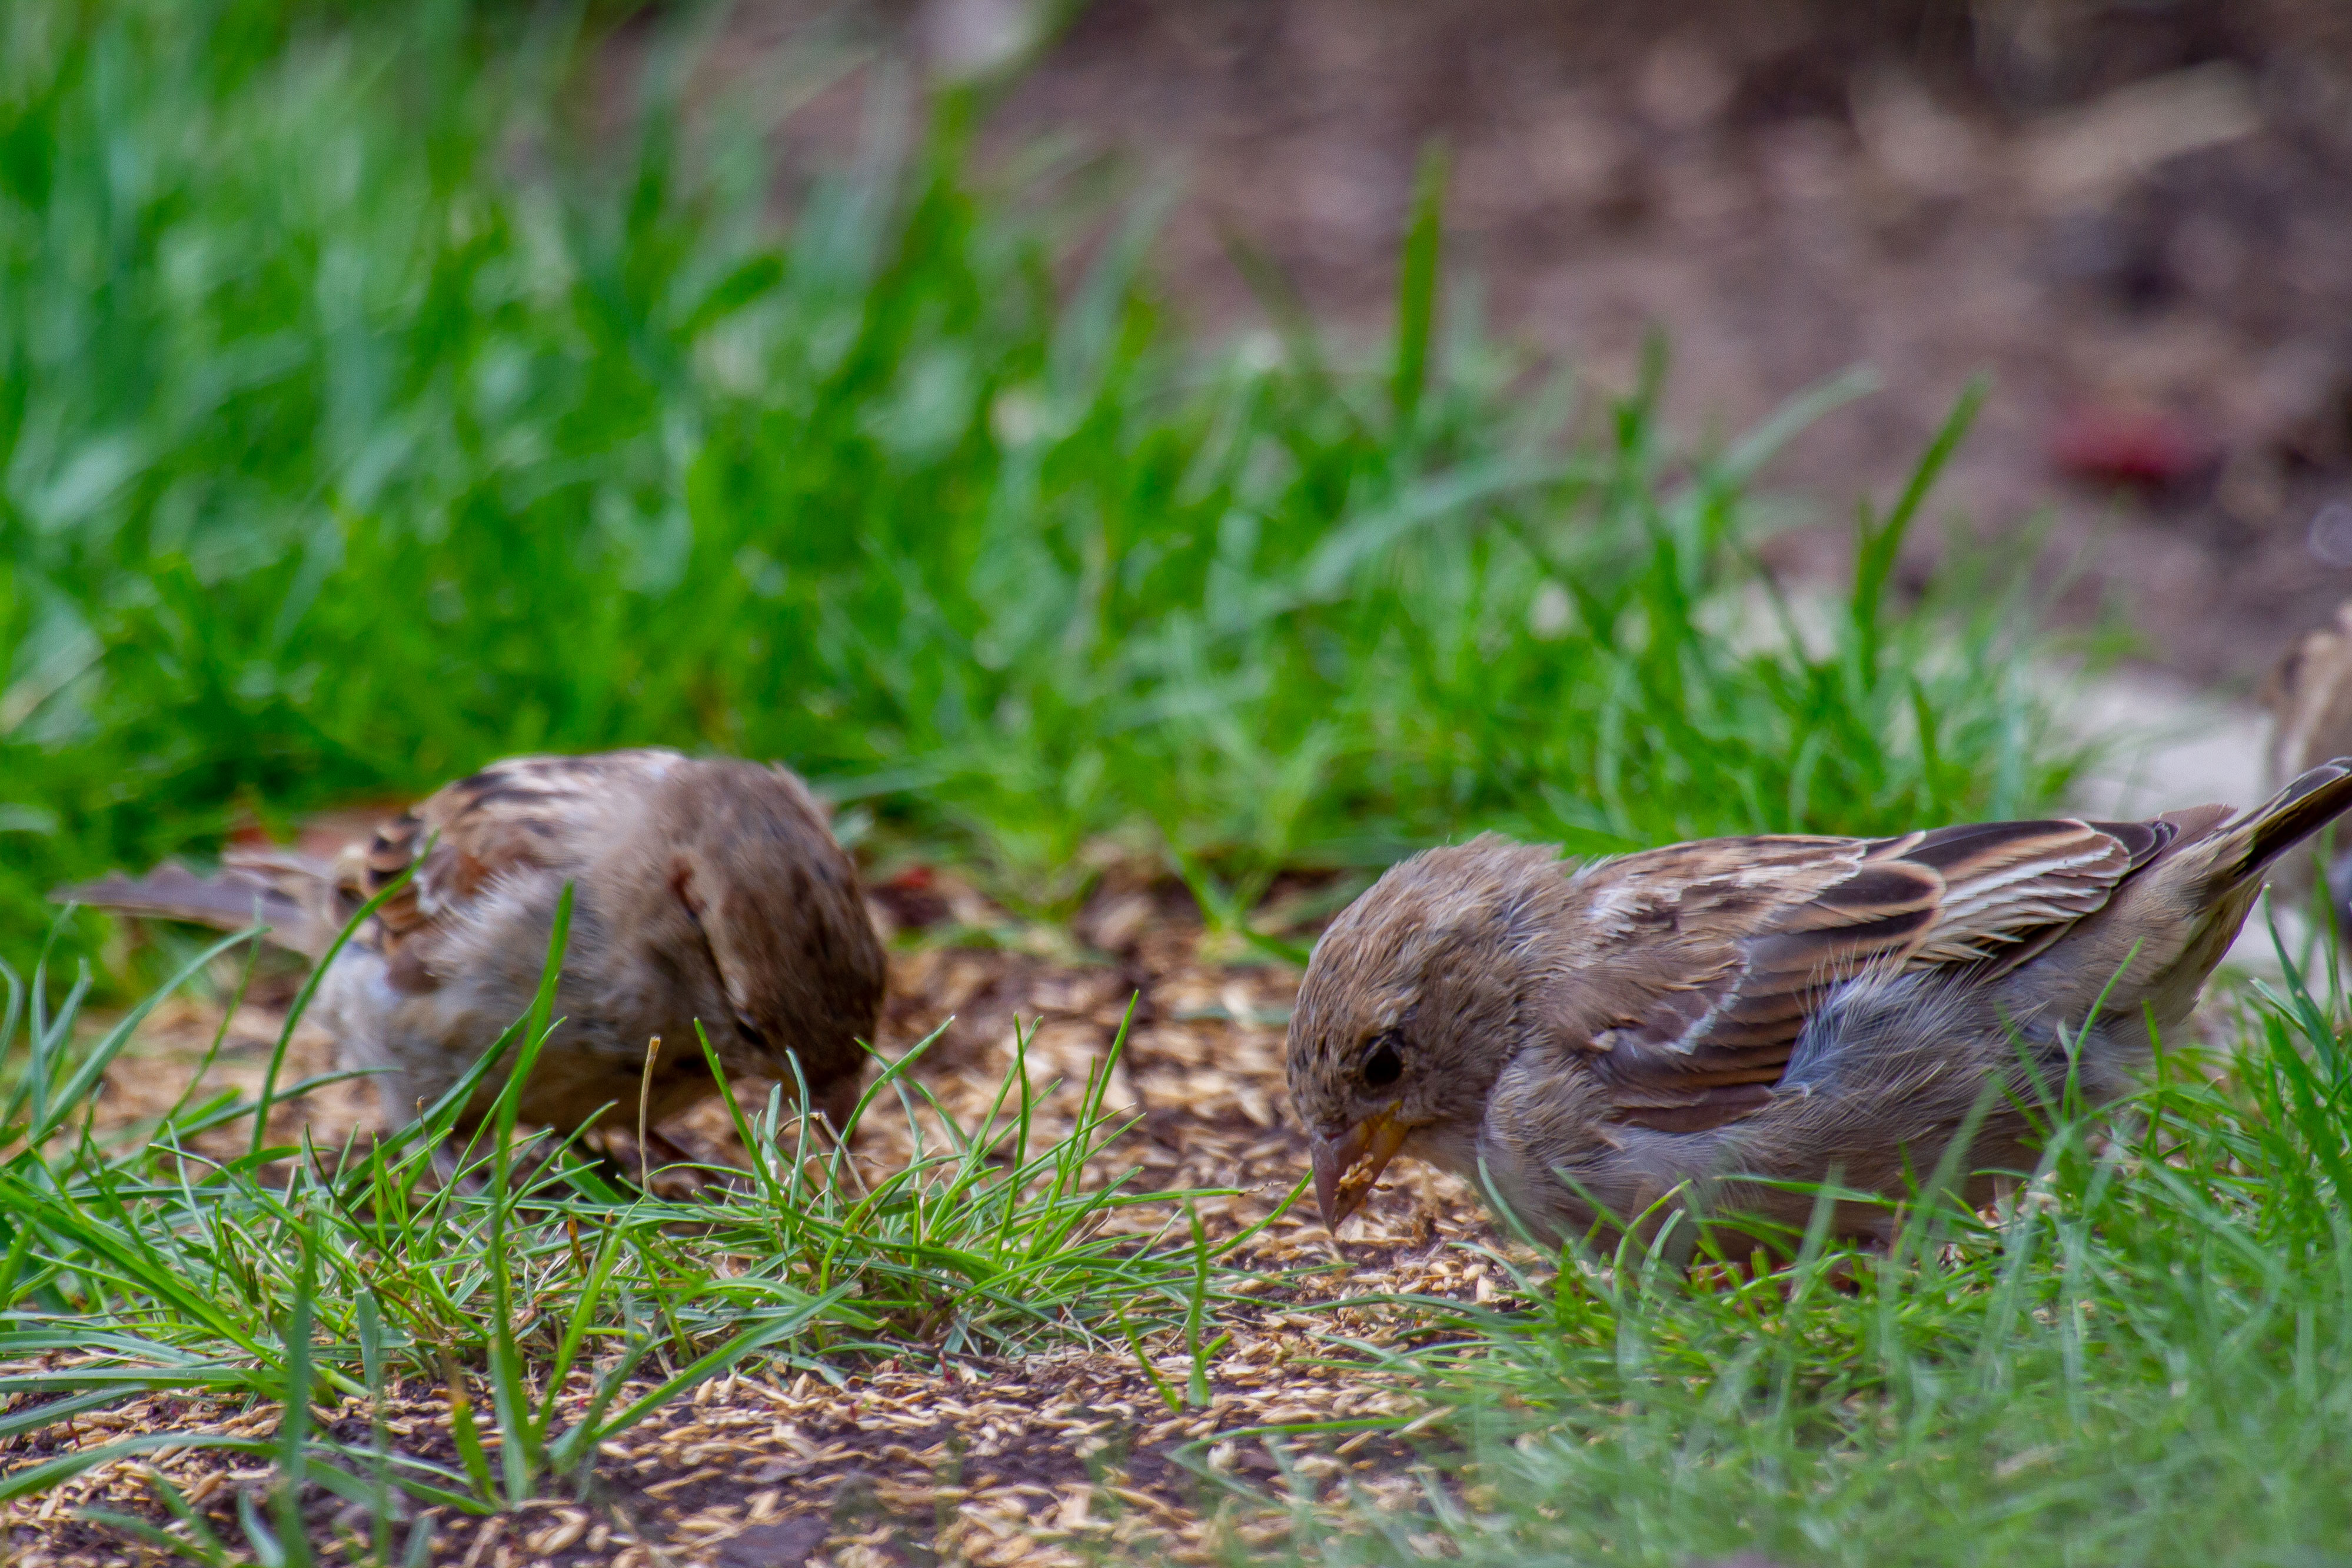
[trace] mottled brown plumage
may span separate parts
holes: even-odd
[[[337,1038],[345,1066],[376,1069],[388,1117],[403,1121],[440,1095],[528,1008],[541,977],[562,886],[573,883],[575,904],[555,1010],[565,1020],[544,1047],[520,1104],[526,1120],[570,1128],[603,1113],[635,1119],[649,1037],[661,1037],[649,1110],[659,1120],[713,1089],[693,1028],[698,1020],[728,1070],[792,1080],[794,1058],[817,1105],[841,1125],[854,1103],[884,989],[884,955],[866,913],[855,870],[803,784],[786,769],[647,748],[588,756],[510,758],[449,785],[328,863],[278,851],[231,856],[213,879],[167,865],[147,878],[59,890],[59,899],[236,928],[258,916],[280,943],[318,960],[359,908],[415,864],[416,873],[353,936],[322,980],[314,1014]]]
[[[2057,1090],[2072,1067],[2094,1098],[2122,1092],[2155,1028],[2177,1029],[2241,926],[2269,862],[2352,804],[2352,761],[2315,768],[2253,812],[2205,806],[2137,823],[2065,820],[1970,825],[1875,840],[1776,836],[1685,842],[1571,870],[1550,850],[1488,837],[1404,862],[1340,915],[1316,947],[1290,1028],[1289,1088],[1310,1133],[1327,1221],[1344,1220],[1391,1155],[1405,1152],[1486,1185],[1538,1234],[1556,1239],[1635,1218],[1679,1190],[1790,1226],[1803,1224],[1814,1200],[1766,1184],[1830,1180],[1893,1197],[1934,1169],[1958,1127],[1981,1113],[1970,1169],[2020,1159],[2029,1122],[2014,1102]],[[1843,1232],[1874,1235],[1887,1223],[1883,1207],[1851,1203],[1835,1215]]]

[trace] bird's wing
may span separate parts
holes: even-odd
[[[583,844],[608,821],[618,799],[639,795],[683,759],[675,752],[644,749],[572,757],[529,757],[506,759],[442,788],[420,805],[378,829],[372,841],[346,858],[341,874],[361,896],[373,898],[415,864],[415,876],[377,911],[378,944],[391,953],[407,937],[456,914],[501,877],[533,869],[562,869],[575,862]]]
[[[1631,1004],[1592,1040],[1618,1119],[1666,1131],[1699,1131],[1752,1113],[1769,1100],[1806,1020],[1837,984],[1866,972],[1971,964],[2002,971],[2034,955],[2069,925],[2104,905],[2118,883],[2169,842],[2176,830],[2168,822],[2103,823],[2060,820],[1972,825],[1876,841],[1779,837],[1711,841],[1668,847],[1596,868],[1591,909],[1621,927],[1614,991]]]

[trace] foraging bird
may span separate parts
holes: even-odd
[[[2322,759],[2352,751],[2352,601],[2337,608],[2331,626],[2306,632],[2283,657],[2266,680],[2260,697],[2273,720],[2268,770],[2273,789]],[[2338,837],[2322,867],[2315,853],[2294,853],[2283,859],[2273,878],[2276,897],[2285,896],[2300,904],[2311,892],[2316,873],[2325,879],[2341,937],[2352,945],[2352,844]]]
[[[886,964],[851,862],[803,781],[786,769],[645,748],[586,756],[513,758],[448,785],[329,862],[283,852],[232,852],[213,879],[168,863],[147,877],[58,890],[56,899],[235,929],[266,920],[275,941],[319,962],[362,904],[414,866],[414,878],[377,909],[333,959],[317,992],[315,1017],[336,1037],[345,1068],[375,1068],[388,1123],[403,1124],[446,1092],[531,1003],[541,977],[562,887],[574,885],[572,915],[553,1012],[563,1021],[545,1043],[518,1103],[522,1119],[568,1129],[606,1111],[622,1123],[637,1114],[643,1084],[652,1121],[680,1111],[715,1088],[694,1030],[699,1021],[727,1070],[792,1080],[794,1058],[815,1106],[845,1127],[882,999]],[[470,1109],[478,1116],[498,1086],[493,1081]],[[649,1067],[648,1039],[662,1042]]]
[[[1708,1211],[1736,1210],[1794,1230],[1806,1225],[1815,1197],[1772,1183],[1830,1183],[1892,1199],[1927,1179],[1961,1128],[1979,1114],[1965,1189],[1979,1203],[1992,1184],[1981,1166],[2014,1165],[2032,1129],[2027,1108],[2062,1090],[2071,1071],[2092,1099],[2118,1095],[2157,1032],[2179,1028],[2253,904],[2265,866],[2352,804],[2352,758],[2316,767],[2251,812],[2206,805],[2134,823],[2065,820],[1958,826],[1877,840],[1768,835],[1681,843],[1570,870],[1551,849],[1486,837],[1402,862],[1340,915],[1314,948],[1286,1044],[1289,1092],[1307,1125],[1322,1214],[1335,1231],[1399,1153],[1481,1182],[1539,1238],[1645,1230],[1696,1189]],[[1885,1205],[1849,1201],[1832,1211],[1838,1235],[1884,1241],[1892,1225]]]

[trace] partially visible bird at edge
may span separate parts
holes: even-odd
[[[2352,601],[2338,606],[2329,624],[2299,636],[2270,673],[2259,695],[2273,722],[2267,764],[2268,787],[2274,789],[2326,758],[2352,752]],[[2311,850],[2284,856],[2273,876],[2274,898],[2284,897],[2298,907],[2305,906],[2315,884],[2324,885],[2340,940],[2352,941],[2352,845],[2339,831],[2333,842],[2315,842]]]

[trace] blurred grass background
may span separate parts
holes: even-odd
[[[1368,864],[1487,825],[1595,850],[1739,829],[1867,831],[2032,807],[2065,774],[2016,674],[2014,604],[1983,577],[1929,585],[1924,613],[1895,618],[1884,602],[1892,549],[1868,549],[1850,602],[1800,638],[1752,568],[1754,471],[1809,410],[1727,445],[1682,447],[1655,419],[1655,383],[1597,399],[1485,339],[1444,283],[1442,161],[1433,158],[1402,254],[1396,329],[1387,343],[1325,342],[1266,278],[1273,330],[1206,343],[1154,297],[1154,192],[1092,200],[1049,164],[985,175],[965,155],[977,94],[919,95],[875,71],[861,154],[779,209],[774,90],[717,90],[687,16],[655,31],[620,120],[597,86],[603,19],[452,4],[330,9],[268,0],[17,0],[0,23],[0,929],[27,936],[58,880],[213,849],[235,822],[418,792],[504,752],[661,743],[786,759],[852,809],[843,827],[968,862],[1015,905],[1052,914],[1083,894],[1094,840],[1166,858],[1213,898],[1246,907],[1278,866]],[[1900,542],[1905,509],[1862,532]]]

